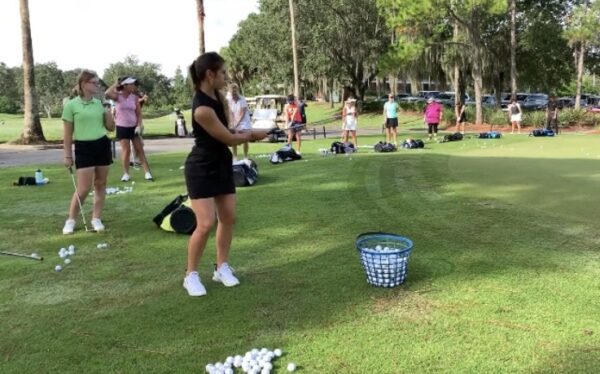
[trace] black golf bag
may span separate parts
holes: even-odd
[[[463,140],[463,136],[461,133],[457,132],[452,134],[446,135],[444,136],[443,141],[444,142],[459,141]]]
[[[257,182],[258,176],[258,168],[256,163],[252,159],[247,161],[239,161],[233,164],[233,174],[235,186],[238,187],[252,186]]]
[[[294,149],[289,146],[285,146],[271,155],[270,162],[274,164],[282,163],[284,162],[297,160],[301,159],[301,155],[298,154]]]
[[[335,154],[339,154],[352,153],[357,152],[353,143],[349,142],[341,143],[343,142],[336,141],[331,144],[330,151]]]
[[[424,142],[420,139],[407,139],[401,144],[402,148],[409,149],[413,149],[424,148]]]
[[[195,215],[191,207],[191,202],[188,198],[188,195],[179,195],[170,203],[157,215],[153,218],[153,222],[160,228],[167,231],[191,235],[196,227],[196,220]]]
[[[382,143],[381,141],[376,144],[375,144],[374,148],[375,152],[383,152],[385,153],[390,152],[395,152],[397,149],[395,145],[391,143],[383,142]]]
[[[530,136],[539,137],[551,137],[555,136],[555,132],[553,130],[549,129],[534,129],[530,134]]]
[[[500,132],[492,131],[490,132],[484,132],[479,134],[479,138],[482,139],[497,139],[501,138],[502,134]]]

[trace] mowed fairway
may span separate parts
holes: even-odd
[[[0,169],[0,231],[2,235],[0,249],[43,254],[44,262],[0,256],[0,372],[5,373],[51,372],[70,373],[202,373],[205,365],[254,348],[282,348],[286,354],[275,363],[276,372],[283,373],[288,362],[298,363],[301,373],[597,373],[600,363],[600,137],[571,135],[545,139],[508,135],[499,140],[468,140],[454,143],[428,144],[426,149],[377,154],[365,149],[352,156],[320,157],[316,150],[329,145],[333,139],[304,142],[303,160],[277,166],[257,157],[261,176],[257,186],[238,189],[238,219],[230,261],[243,284],[230,290],[210,280],[215,255],[213,235],[199,269],[209,295],[201,298],[189,298],[181,285],[185,267],[187,237],[158,231],[150,219],[178,194],[186,192],[181,167],[185,154],[150,155],[156,183],[144,183],[140,171],[132,175],[137,182],[132,193],[107,197],[104,219],[108,231],[97,235],[78,231],[70,238],[60,234],[73,185],[64,167],[53,165],[42,168],[53,183],[43,187],[11,187],[17,176],[34,174],[31,168]],[[367,284],[353,242],[358,233],[381,230],[404,235],[415,241],[407,282],[396,289],[378,289]],[[58,250],[71,244],[79,248],[70,266],[55,274]],[[113,166],[108,186],[122,186],[119,167]],[[257,154],[271,152],[279,146],[265,143],[251,148]],[[360,144],[374,144],[379,138],[362,138]],[[95,248],[101,241],[110,244],[108,251]]]

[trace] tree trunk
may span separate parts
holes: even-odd
[[[460,68],[458,62],[454,62],[454,69],[453,88],[455,95],[455,105],[459,104],[463,100],[460,91]],[[455,19],[453,30],[453,39],[456,44],[458,42],[459,30],[459,24]]]
[[[20,0],[20,8],[23,56],[23,78],[24,100],[24,124],[23,131],[21,135],[21,143],[28,144],[45,140],[39,116],[39,103],[35,86],[34,65],[33,51],[30,24],[28,0]]]
[[[586,42],[581,42],[580,45],[578,57],[577,72],[577,81],[575,103],[575,109],[580,109],[581,105],[582,82],[583,78],[584,68],[584,58],[586,46]]]
[[[205,14],[204,9],[204,0],[196,0],[197,6],[197,15],[199,30],[199,53],[204,55],[205,51],[205,46],[204,23]]]
[[[474,82],[475,99],[476,107],[476,112],[475,121],[476,125],[481,125],[483,122],[482,97],[483,85],[482,66],[483,60],[482,56],[483,44],[481,39],[479,19],[477,14],[473,14],[473,21],[470,27],[469,34],[471,39],[473,52],[472,74]]]
[[[516,0],[510,0],[510,11],[511,15],[510,30],[510,57],[511,61],[510,65],[511,92],[512,96],[516,96],[517,92],[517,77],[516,54]]]
[[[295,24],[294,7],[293,0],[289,0],[290,16],[291,31],[292,45],[293,59],[294,81],[294,94],[297,99],[299,96],[299,81],[298,64],[297,49],[296,45]]]

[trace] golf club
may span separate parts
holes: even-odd
[[[19,257],[42,261],[43,259],[43,257],[41,257],[36,254],[27,255],[23,254],[16,253],[3,251],[0,251],[0,254],[5,255]]]
[[[87,224],[83,210],[81,201],[79,195],[75,179],[72,169],[72,167],[69,167],[68,169],[72,180],[75,192],[79,206],[80,212],[84,225],[84,227],[86,232],[94,232],[96,231],[92,229],[92,230],[88,229]]]

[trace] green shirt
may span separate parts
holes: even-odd
[[[393,102],[389,102],[389,101],[385,103],[384,108],[386,112],[386,118],[396,118],[398,117],[397,113],[398,109],[398,105],[395,101]]]
[[[64,106],[62,117],[63,121],[73,124],[74,128],[73,140],[84,141],[96,140],[106,135],[107,131],[105,127],[104,120],[105,111],[99,99],[93,98],[89,101],[84,101],[79,95],[67,102]]]

